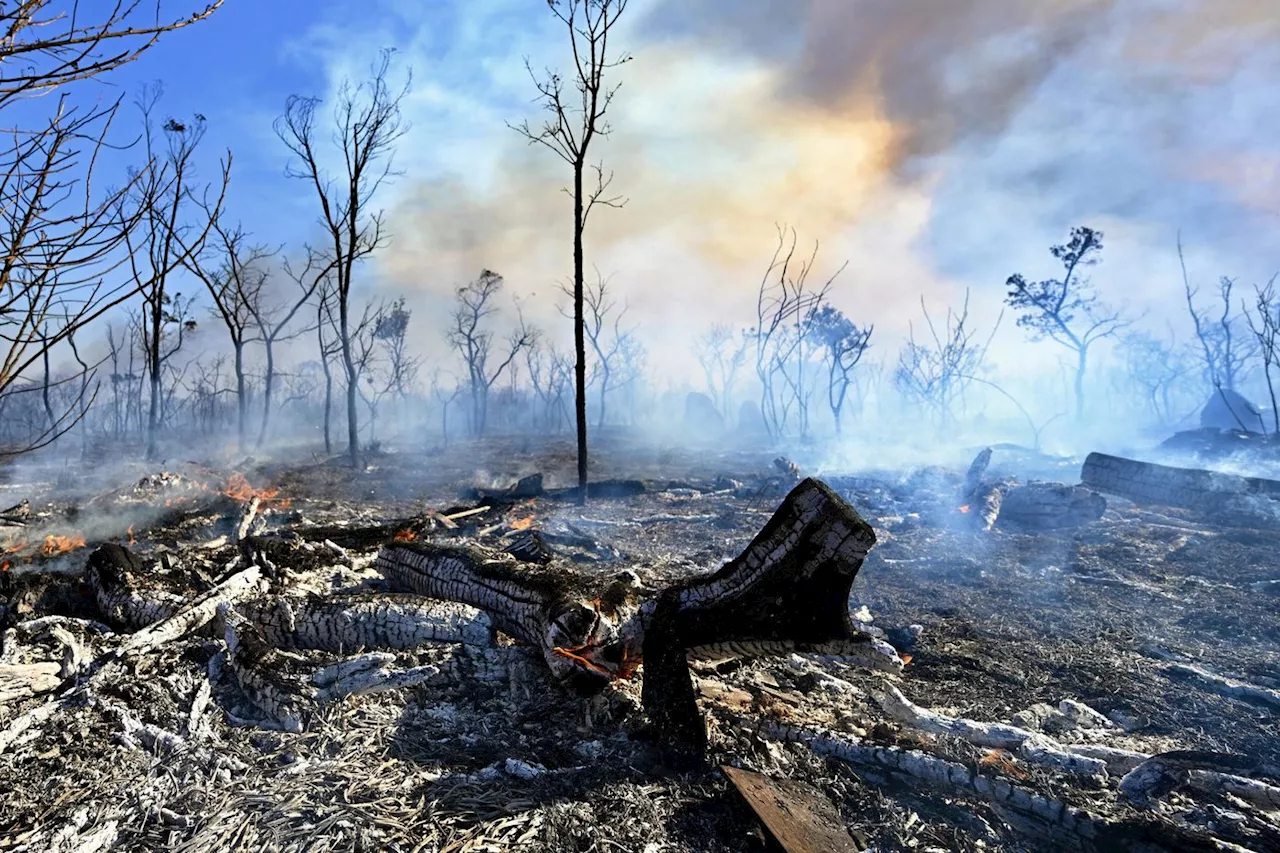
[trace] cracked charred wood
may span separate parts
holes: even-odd
[[[425,599],[419,596],[390,593],[370,593],[324,597],[316,595],[282,595],[242,602],[236,609],[258,628],[266,642],[278,648],[348,653],[363,649],[407,650],[431,643],[458,643],[482,647],[491,643],[492,627],[489,617],[481,611],[458,603]]]
[[[517,561],[512,555],[465,544],[407,543],[383,547],[373,566],[385,576],[395,590],[468,605],[489,613],[497,630],[539,649],[556,678],[584,693],[602,690],[614,674],[607,666],[578,653],[587,650],[616,649],[620,665],[623,652],[616,624],[596,601],[603,601],[604,595],[592,595],[582,578],[551,567],[534,569]]]
[[[992,448],[988,447],[977,453],[966,474],[962,490],[962,499],[967,500],[974,499],[991,460],[993,452]]]
[[[873,530],[848,503],[822,482],[809,478],[794,487],[762,530],[738,557],[709,577],[697,578],[667,589],[659,597],[644,632],[642,701],[670,762],[679,765],[700,765],[705,759],[706,730],[696,703],[686,650],[726,643],[785,642],[819,644],[836,641],[873,643],[853,626],[847,603],[851,585],[875,539]]]
[[[164,619],[176,612],[184,604],[181,596],[162,590],[141,590],[138,578],[150,572],[135,554],[122,546],[107,542],[91,552],[87,562],[86,581],[93,593],[100,612],[109,622],[129,630],[136,630]]]
[[[1261,478],[1244,477],[1207,470],[1173,467],[1096,453],[1090,453],[1084,462],[1081,475],[1082,485],[1139,503],[1154,503],[1202,511],[1217,512],[1239,509],[1247,512],[1248,499],[1267,501],[1258,509],[1274,513],[1280,507],[1272,502],[1280,500],[1280,481]]]
[[[613,678],[628,675],[641,657],[646,670],[641,695],[655,731],[675,763],[700,763],[705,753],[706,733],[697,707],[688,662],[689,655],[786,654],[797,651],[841,654],[878,669],[901,671],[902,662],[890,646],[856,629],[848,613],[848,598],[852,582],[875,538],[871,527],[827,485],[808,478],[792,489],[768,523],[739,556],[715,573],[672,586],[642,605],[635,602],[635,580],[620,576],[603,593],[578,576],[552,567],[537,569],[521,565],[510,555],[460,543],[404,543],[383,547],[374,565],[397,590],[468,604],[490,614],[495,628],[540,650],[556,678],[584,692],[598,692]]]
[[[509,503],[539,497],[544,495],[543,476],[540,472],[521,478],[513,485],[504,489],[493,489],[470,487],[460,490],[459,497],[465,500],[480,501],[496,501]]]
[[[1108,506],[1104,497],[1092,489],[1055,483],[1034,482],[1024,485],[1015,486],[1005,491],[998,510],[998,520],[1001,525],[1013,525],[1024,529],[1043,530],[1077,526],[1099,520]]]

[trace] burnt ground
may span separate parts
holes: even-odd
[[[0,851],[64,849],[112,837],[120,849],[261,850],[767,850],[761,825],[721,773],[679,776],[662,769],[643,729],[637,684],[624,681],[595,699],[582,700],[535,676],[526,684],[416,688],[349,699],[323,709],[301,735],[241,727],[220,710],[235,702],[235,685],[219,682],[200,754],[134,747],[110,714],[95,706],[70,706],[0,750]],[[1257,778],[1276,782],[1280,766],[1280,708],[1223,695],[1169,667],[1180,661],[1259,687],[1280,688],[1280,529],[1232,528],[1182,512],[1112,500],[1100,522],[1056,531],[975,530],[953,504],[964,463],[953,471],[893,472],[823,470],[796,456],[801,471],[829,482],[875,527],[878,541],[854,584],[851,608],[865,607],[891,638],[907,625],[923,626],[898,686],[915,704],[955,717],[1002,723],[1035,704],[1079,700],[1119,724],[1105,743],[1147,753],[1189,748],[1250,757]],[[858,845],[878,850],[1039,850],[1050,844],[980,798],[878,769],[817,757],[804,746],[766,741],[751,726],[759,718],[855,735],[872,744],[918,748],[1108,819],[1191,823],[1256,850],[1277,849],[1274,817],[1240,801],[1170,794],[1152,813],[1116,801],[1115,783],[1070,779],[955,739],[922,734],[891,720],[861,689],[874,676],[830,662],[778,659],[695,666],[714,761],[809,782],[836,805]],[[110,491],[102,481],[39,491],[37,484],[9,483],[4,495],[31,498],[49,530],[93,527],[88,540],[124,539],[131,523],[138,553],[216,570],[232,551],[217,542],[237,501],[215,495],[233,469],[259,488],[279,488],[267,521],[275,529],[374,525],[476,503],[459,498],[464,487],[501,487],[539,471],[548,487],[570,484],[574,460],[568,443],[548,449],[510,440],[425,454],[377,456],[357,474],[328,459],[218,466],[166,463],[195,489],[117,489],[115,502],[84,499]],[[461,533],[485,532],[495,543],[516,524],[547,532],[559,557],[583,572],[609,574],[631,567],[648,583],[714,569],[739,552],[772,513],[788,486],[766,451],[607,447],[595,456],[592,479],[636,478],[648,486],[641,496],[593,501],[585,509],[544,498],[519,501],[479,517]],[[106,694],[148,723],[181,733],[218,641],[199,637],[175,642],[140,660]],[[13,560],[4,582],[11,623],[55,612],[97,618],[77,579],[87,552]],[[1007,473],[1077,480],[1079,467],[996,452]],[[48,695],[0,705],[0,729],[50,699]],[[816,665],[854,686],[852,692],[824,689],[810,669]],[[156,470],[137,466],[128,482]]]

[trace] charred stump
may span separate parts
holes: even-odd
[[[489,613],[496,629],[540,649],[553,674],[562,682],[586,694],[602,690],[612,679],[629,675],[643,661],[642,701],[670,764],[686,767],[703,763],[707,735],[696,702],[688,658],[766,655],[811,651],[850,655],[873,667],[900,671],[901,662],[890,648],[857,631],[850,618],[848,603],[851,584],[875,538],[872,528],[828,486],[808,478],[796,486],[742,554],[715,573],[672,586],[645,603],[636,601],[634,576],[627,572],[602,589],[552,566],[537,568],[520,564],[512,555],[463,544],[404,543],[383,547],[374,566],[399,590],[467,604]]]

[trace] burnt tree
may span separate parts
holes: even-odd
[[[1218,293],[1222,311],[1215,316],[1208,308],[1198,308],[1195,301],[1200,290],[1190,282],[1180,232],[1177,241],[1177,249],[1186,303],[1203,359],[1202,365],[1205,381],[1220,393],[1224,390],[1233,391],[1248,377],[1251,363],[1257,354],[1256,342],[1240,328],[1243,317],[1236,313],[1233,301],[1234,279],[1224,276],[1219,278]]]
[[[1020,313],[1016,324],[1031,331],[1033,340],[1052,340],[1071,350],[1076,358],[1074,377],[1075,414],[1077,422],[1083,422],[1085,403],[1085,381],[1090,347],[1099,340],[1115,335],[1134,322],[1100,302],[1084,272],[1085,268],[1098,264],[1103,246],[1101,232],[1086,226],[1073,227],[1066,243],[1052,246],[1049,251],[1064,267],[1063,278],[1029,282],[1020,274],[1015,273],[1007,279],[1007,304]]]
[[[859,327],[832,305],[824,305],[816,309],[811,319],[810,334],[820,345],[827,368],[827,396],[837,436],[842,435],[842,413],[849,389],[853,381],[853,373],[869,346],[874,326]]]
[[[513,127],[532,144],[542,144],[567,163],[572,170],[573,226],[573,304],[575,355],[575,400],[580,504],[586,502],[588,450],[587,431],[584,255],[583,236],[587,219],[594,206],[620,207],[626,202],[620,197],[606,195],[614,175],[605,173],[602,166],[595,166],[595,187],[589,189],[584,180],[590,147],[597,136],[607,137],[610,129],[604,117],[620,85],[605,85],[606,73],[630,60],[628,53],[611,58],[608,38],[629,0],[548,0],[549,9],[567,27],[573,59],[570,85],[578,92],[578,104],[565,91],[565,79],[557,72],[549,71],[540,79],[525,61],[548,119],[535,131],[527,120]]]
[[[467,373],[466,386],[469,397],[468,422],[472,436],[483,436],[487,423],[489,397],[492,387],[511,367],[517,356],[536,342],[538,334],[526,325],[520,314],[517,328],[507,337],[505,353],[499,354],[496,365],[491,365],[495,332],[489,327],[489,320],[499,310],[492,300],[500,293],[504,282],[500,274],[484,269],[477,278],[455,290],[456,304],[446,336],[449,343],[459,354]]]
[[[248,235],[240,226],[230,227],[221,222],[220,216],[211,218],[214,233],[205,253],[190,256],[186,262],[187,268],[202,281],[213,302],[213,313],[222,322],[231,343],[237,412],[237,440],[239,450],[244,451],[247,445],[248,411],[249,398],[245,356],[246,347],[254,340],[254,320],[268,277],[265,263],[276,254],[264,244],[248,244]]]
[[[322,164],[322,156],[317,147],[317,97],[290,96],[284,114],[276,123],[275,130],[296,160],[286,169],[286,175],[307,181],[314,191],[320,208],[319,221],[327,240],[327,249],[333,261],[335,325],[346,381],[346,400],[349,462],[354,469],[360,463],[358,422],[359,376],[352,344],[351,294],[357,265],[387,243],[382,211],[373,209],[375,194],[394,174],[391,165],[395,144],[407,129],[402,120],[400,104],[409,86],[393,92],[388,81],[391,52],[385,50],[367,80],[355,86],[346,80],[339,89],[333,116],[333,136],[345,172],[334,180]]]
[[[137,281],[113,274],[120,269],[125,236],[142,221],[141,210],[129,201],[144,170],[138,170],[124,185],[103,191],[94,181],[99,153],[116,146],[109,138],[121,101],[107,101],[87,108],[74,106],[70,96],[90,81],[109,79],[111,72],[139,58],[166,34],[209,18],[223,3],[217,0],[181,18],[161,19],[159,2],[149,20],[138,2],[113,4],[71,15],[48,0],[0,4],[0,110],[7,110],[6,141],[0,145],[0,341],[0,408],[31,368],[43,361],[46,353],[138,293]],[[54,424],[0,454],[10,455],[44,447],[71,428],[87,410],[81,399],[57,414]],[[22,102],[22,120],[9,108]]]
[[[143,144],[150,164],[133,181],[137,207],[141,212],[140,234],[126,233],[125,240],[133,283],[143,300],[142,340],[146,362],[149,395],[146,433],[147,459],[156,459],[163,404],[162,374],[173,355],[181,348],[186,333],[195,330],[195,321],[188,316],[191,303],[170,287],[171,277],[201,252],[221,211],[230,177],[231,155],[228,151],[222,165],[219,187],[211,194],[212,186],[207,185],[198,204],[193,185],[196,171],[195,154],[205,131],[205,120],[198,114],[188,122],[169,117],[160,128],[164,141],[162,148],[152,117],[163,90],[158,84],[144,88],[137,102],[143,121]],[[199,212],[189,220],[185,214],[194,207]]]

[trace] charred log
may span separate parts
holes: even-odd
[[[1035,530],[1043,530],[1077,526],[1096,521],[1101,518],[1107,507],[1106,499],[1091,489],[1054,483],[1031,483],[1010,488],[1004,492],[998,511],[999,524]]]
[[[556,678],[586,693],[603,689],[612,678],[628,674],[641,657],[646,671],[641,694],[654,729],[674,764],[702,763],[707,741],[689,671],[688,655],[784,654],[803,650],[847,654],[872,667],[900,671],[901,662],[891,647],[860,632],[849,619],[848,600],[851,584],[875,538],[872,528],[828,486],[808,478],[795,487],[743,553],[714,574],[670,587],[642,606],[635,602],[625,579],[616,579],[609,590],[592,590],[580,577],[549,567],[537,570],[521,565],[511,556],[470,545],[406,543],[383,548],[374,566],[399,590],[470,605],[489,613],[497,629],[540,650]]]
[[[1085,486],[1139,503],[1154,503],[1219,514],[1236,511],[1249,516],[1251,506],[1257,502],[1256,514],[1274,513],[1280,509],[1280,481],[1261,478],[1244,477],[1208,470],[1172,467],[1091,452],[1084,462],[1081,478]]]

